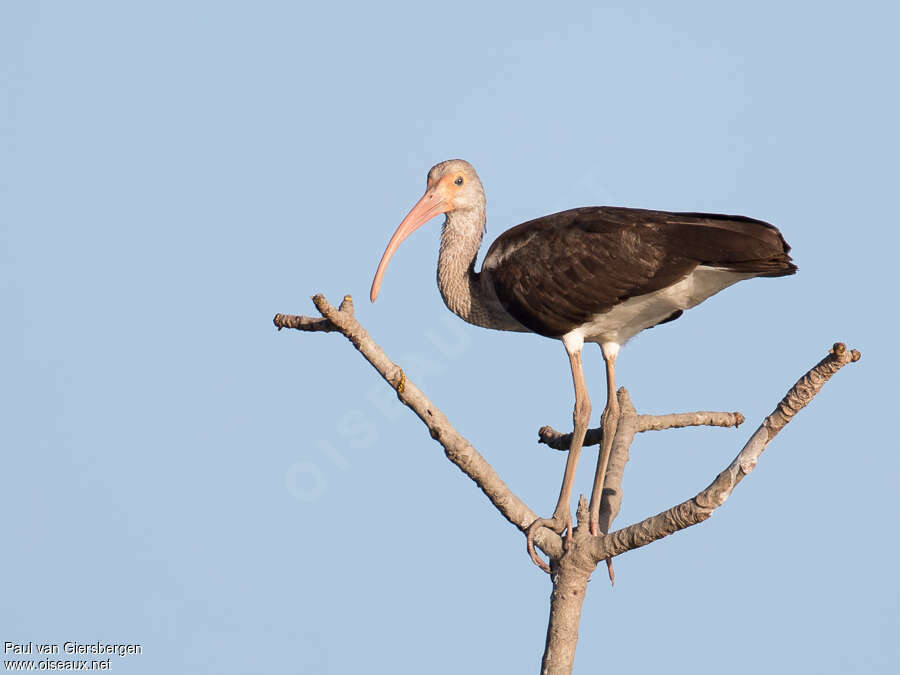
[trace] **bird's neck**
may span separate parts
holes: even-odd
[[[492,328],[497,327],[493,319],[496,313],[492,308],[479,279],[480,275],[475,270],[475,262],[482,240],[485,221],[484,209],[478,207],[459,211],[448,212],[442,231],[437,274],[437,283],[444,302],[451,311],[466,321],[475,325]]]

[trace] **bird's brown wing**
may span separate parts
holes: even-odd
[[[516,226],[501,235],[490,247],[482,269],[489,270],[498,298],[508,312],[529,329],[546,336],[558,337],[627,299],[660,290],[679,281],[701,264],[761,276],[781,276],[796,271],[788,255],[789,248],[776,228],[764,222],[738,216],[653,211],[612,207],[586,207],[554,214]]]

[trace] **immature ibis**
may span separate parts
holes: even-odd
[[[402,241],[431,218],[444,213],[437,273],[438,288],[447,307],[468,323],[492,329],[534,333],[561,340],[568,355],[575,387],[574,427],[559,498],[552,517],[536,519],[527,530],[528,550],[536,565],[548,569],[533,549],[534,534],[542,526],[561,534],[571,529],[570,499],[577,464],[591,412],[582,366],[581,351],[585,342],[599,343],[606,364],[607,402],[601,418],[602,440],[590,503],[589,527],[591,535],[598,535],[599,510],[606,468],[619,414],[615,388],[615,362],[620,346],[644,329],[678,318],[683,312],[738,281],[755,277],[779,277],[795,273],[788,246],[778,229],[768,223],[741,216],[698,213],[681,213],[605,206],[576,208],[522,223],[501,234],[489,248],[479,273],[474,270],[485,227],[485,192],[475,169],[465,160],[453,159],[436,164],[428,173],[426,191],[394,232],[380,261],[371,289],[370,300],[376,300],[388,262]]]

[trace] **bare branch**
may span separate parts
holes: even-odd
[[[848,350],[843,343],[836,343],[828,355],[795,383],[775,409],[763,422],[728,467],[720,473],[710,485],[695,496],[661,513],[617,531],[605,537],[597,537],[591,542],[593,559],[598,562],[605,559],[648,544],[675,532],[705,520],[725,501],[739,482],[754,469],[761,454],[772,439],[802,408],[809,404],[822,387],[836,372],[849,363],[859,360],[861,354],[855,350]]]
[[[333,332],[338,330],[331,322],[324,318],[318,318],[295,315],[289,315],[278,313],[273,320],[274,325],[280,330],[286,328],[312,332]]]
[[[278,314],[275,318],[275,326],[310,331],[337,331],[344,335],[363,356],[397,392],[398,399],[418,416],[428,428],[431,436],[443,446],[446,456],[474,481],[506,519],[524,533],[537,516],[509,489],[496,472],[472,445],[454,429],[446,417],[405,375],[400,367],[391,360],[354,318],[350,296],[345,297],[340,309],[335,309],[320,293],[312,297],[314,303],[324,319]],[[562,542],[560,536],[543,527],[534,539],[537,544],[552,559],[562,555]]]
[[[625,467],[629,458],[629,449],[638,430],[638,420],[642,417],[637,414],[626,388],[622,387],[618,391],[618,397],[620,412],[620,416],[608,464],[599,514],[599,525],[601,532],[607,533],[612,523],[620,510],[623,497],[622,483]]]
[[[554,449],[562,451],[568,451],[570,446],[572,433],[563,434],[549,426],[545,426],[538,430],[539,435],[538,444],[543,443]],[[583,447],[600,444],[602,440],[602,431],[601,427],[590,429],[587,430],[583,444]]]
[[[292,315],[277,313],[273,320],[274,325],[280,330],[287,328],[311,332],[335,332],[339,330],[333,323],[326,318],[316,318],[296,315]],[[346,313],[353,317],[353,303],[350,295],[345,295],[338,311]]]
[[[737,427],[746,420],[740,412],[717,412],[699,411],[688,413],[678,413],[663,415],[638,415],[638,431],[643,432],[695,426]]]
[[[571,673],[583,600],[587,583],[598,562],[607,560],[612,578],[611,558],[703,521],[728,498],[739,482],[753,469],[770,441],[802,408],[809,404],[824,384],[843,366],[860,358],[860,353],[836,342],[829,355],[806,373],[788,392],[773,412],[766,418],[729,466],[697,495],[661,513],[607,535],[592,536],[585,525],[589,509],[583,497],[579,500],[577,527],[570,531],[565,552],[560,537],[547,528],[540,528],[534,542],[551,558],[553,589],[542,673]],[[432,437],[442,445],[448,458],[472,479],[508,521],[525,533],[537,516],[514,494],[473,446],[453,428],[448,419],[405,375],[400,367],[389,359],[353,316],[352,300],[348,295],[337,310],[320,294],[312,297],[323,318],[277,314],[274,319],[275,326],[306,331],[341,332],[395,390],[399,399],[425,423]],[[638,415],[624,387],[616,393],[620,412],[601,499],[598,525],[604,533],[608,532],[623,503],[622,479],[631,443],[638,432],[688,426],[738,426],[745,420],[740,413],[699,412],[664,415]],[[539,432],[540,442],[561,450],[568,449],[571,437],[544,426]],[[603,435],[600,429],[588,430],[584,445],[600,444]]]
[[[737,427],[744,422],[744,416],[739,412],[715,412],[699,411],[686,413],[676,413],[664,415],[638,415],[636,432],[695,426]],[[560,451],[567,451],[571,438],[571,433],[564,434],[555,430],[549,426],[545,426],[540,429],[538,442]],[[585,437],[584,446],[600,444],[602,437],[602,429],[598,427],[588,430]]]

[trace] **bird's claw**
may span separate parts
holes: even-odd
[[[601,536],[606,534],[601,532],[599,526],[599,518],[595,516],[595,514],[591,513],[589,523],[589,531],[592,536]],[[614,585],[615,579],[615,575],[611,558],[607,558],[606,562],[608,570],[608,574],[611,585]]]
[[[571,534],[571,515],[568,514],[564,517],[554,514],[554,518],[541,518],[537,519],[530,525],[526,531],[527,545],[527,550],[532,561],[541,569],[547,573],[551,573],[549,565],[537,554],[534,544],[534,538],[538,530],[543,527],[547,528],[562,536],[564,550],[568,550],[569,544],[569,537]],[[568,532],[565,536],[562,534]]]

